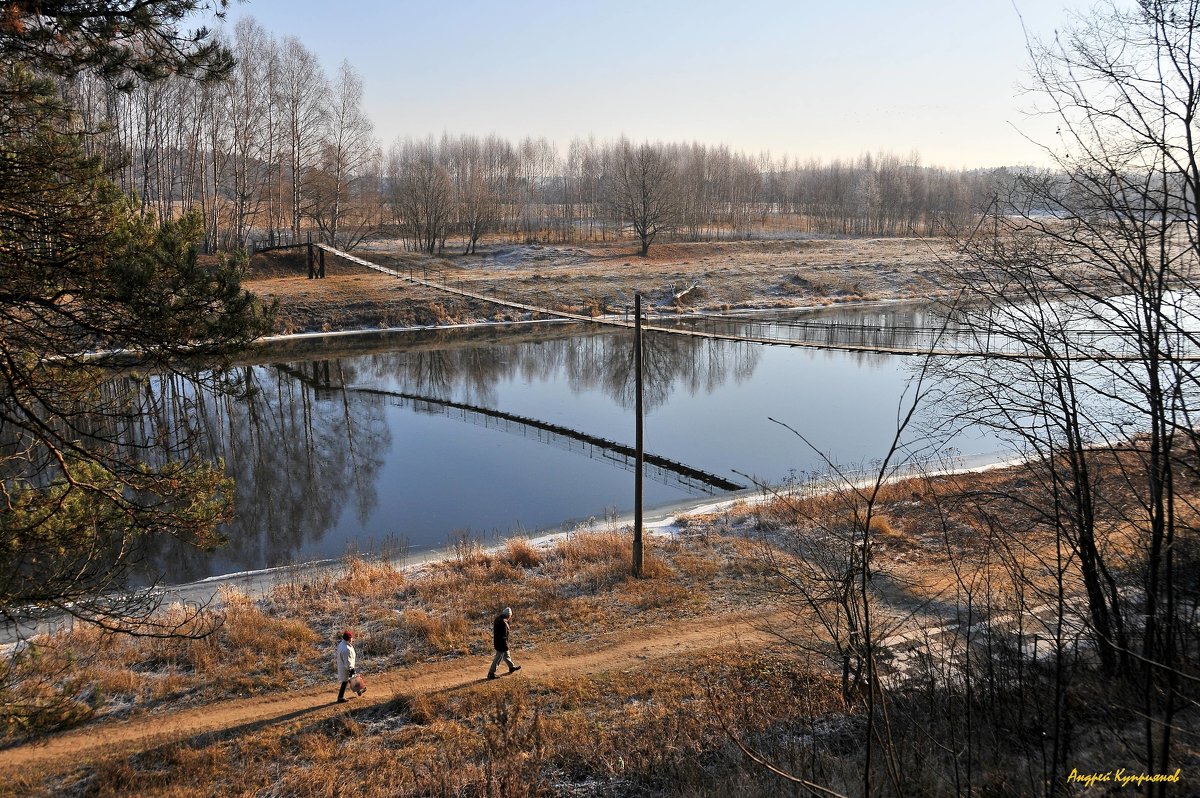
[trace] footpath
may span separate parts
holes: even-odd
[[[229,699],[204,706],[148,712],[125,720],[102,720],[40,740],[0,750],[0,774],[33,768],[53,771],[87,762],[135,754],[169,743],[180,743],[247,733],[274,724],[306,724],[339,713],[354,713],[389,703],[399,697],[468,689],[499,689],[506,679],[537,679],[568,673],[575,675],[638,670],[650,661],[679,657],[694,657],[708,650],[739,645],[754,649],[780,639],[766,629],[780,619],[769,613],[703,619],[664,627],[638,629],[594,637],[585,645],[549,655],[512,649],[521,671],[490,682],[485,678],[490,658],[480,657],[374,672],[362,668],[369,691],[345,704],[336,704],[337,684],[332,674],[328,684],[259,697]]]

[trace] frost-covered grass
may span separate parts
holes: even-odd
[[[938,295],[944,288],[929,279],[938,264],[957,257],[946,241],[923,239],[875,239],[817,238],[794,233],[782,237],[740,241],[655,243],[646,259],[635,255],[633,244],[594,242],[583,247],[517,246],[491,241],[479,255],[424,256],[405,251],[400,242],[376,242],[364,256],[375,263],[419,276],[444,273],[467,289],[488,295],[500,286],[504,294],[556,310],[588,316],[618,313],[630,306],[634,291],[641,291],[652,309],[664,312],[688,309],[715,311],[825,306],[833,303],[920,298]],[[519,313],[407,283],[334,258],[323,281],[295,280],[306,268],[301,254],[273,252],[254,257],[245,287],[267,301],[280,300],[276,332],[282,334],[519,320]],[[682,289],[696,286],[680,306],[673,299]]]
[[[629,530],[579,531],[541,541],[514,539],[491,551],[465,538],[446,559],[407,567],[350,557],[340,569],[306,573],[278,585],[259,600],[229,589],[199,618],[177,605],[165,609],[158,621],[177,624],[185,635],[171,638],[115,636],[87,627],[35,639],[7,662],[2,681],[7,706],[5,734],[9,740],[111,715],[127,715],[242,696],[267,694],[333,680],[333,647],[343,629],[352,629],[361,664],[374,671],[466,656],[491,657],[491,621],[504,605],[515,609],[514,640],[545,650],[595,634],[700,615],[718,594],[750,604],[750,596],[738,583],[737,546],[724,538],[696,539],[664,536],[648,540],[644,578],[630,578],[631,546]]]
[[[194,794],[416,796],[776,796],[792,790],[776,774],[749,759],[736,743],[788,772],[844,794],[862,794],[869,707],[873,707],[871,795],[949,795],[1037,795],[1066,779],[1051,762],[1054,734],[1080,770],[1137,765],[1127,744],[1139,730],[1137,685],[1116,683],[1089,666],[1086,646],[1071,644],[1064,692],[1056,692],[1056,667],[1036,607],[1053,541],[1021,499],[1028,471],[1001,469],[885,485],[870,525],[874,564],[870,580],[878,689],[844,683],[831,641],[793,579],[808,578],[809,591],[831,590],[834,601],[864,584],[832,570],[823,584],[788,557],[821,554],[834,565],[857,545],[845,525],[855,500],[844,494],[797,491],[760,501],[706,507],[651,534],[646,579],[629,578],[629,530],[608,528],[486,548],[464,537],[445,560],[403,568],[351,559],[339,573],[301,577],[257,602],[233,593],[224,597],[225,626],[204,641],[137,641],[80,636],[78,643],[95,654],[62,681],[30,681],[30,701],[70,683],[78,691],[57,718],[62,724],[114,712],[166,711],[177,701],[211,701],[237,691],[269,692],[332,679],[332,641],[341,628],[353,627],[361,658],[375,669],[474,656],[481,670],[490,652],[491,619],[502,606],[513,606],[515,654],[528,646],[544,657],[602,650],[609,631],[634,640],[642,629],[697,628],[735,609],[770,609],[793,622],[776,642],[631,661],[598,673],[567,671],[402,696],[330,716],[200,738],[70,772],[20,774],[9,786],[30,794],[177,796]],[[1179,764],[1187,774],[1200,765],[1189,729],[1200,728],[1194,703],[1178,714]],[[1004,549],[978,517],[976,499],[998,502],[1006,495]],[[1021,622],[1041,637],[1039,657],[1022,656]],[[1057,701],[1070,713],[1068,726],[1054,725]]]

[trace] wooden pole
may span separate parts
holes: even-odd
[[[313,280],[316,276],[314,252],[313,247],[311,232],[307,233],[307,256],[308,278]]]
[[[634,354],[635,364],[635,465],[634,508],[634,532],[632,552],[632,576],[641,578],[643,570],[643,478],[644,455],[643,434],[643,384],[641,292],[635,292],[634,312],[635,316]]]

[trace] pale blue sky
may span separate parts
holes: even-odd
[[[1025,116],[1030,100],[1019,95],[1026,62],[1022,16],[1030,33],[1047,37],[1067,19],[1067,9],[1086,10],[1089,0],[729,0],[615,0],[591,2],[565,0],[340,2],[335,0],[256,0],[231,7],[228,23],[250,14],[276,37],[295,36],[320,57],[329,75],[347,58],[364,77],[367,110],[385,147],[398,137],[467,133],[505,137],[544,136],[564,149],[573,136],[611,139],[624,134],[635,140],[697,141],[753,153],[764,151],[804,158],[853,157],[867,151],[920,152],[923,162],[957,168],[1041,162],[1040,152],[1017,131],[1043,142],[1053,135],[1054,123]]]

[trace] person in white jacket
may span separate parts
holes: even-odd
[[[341,682],[337,700],[338,704],[346,702],[345,692],[350,679],[355,675],[356,653],[352,643],[353,633],[347,630],[342,632],[342,638],[337,647],[336,661],[339,681]]]

